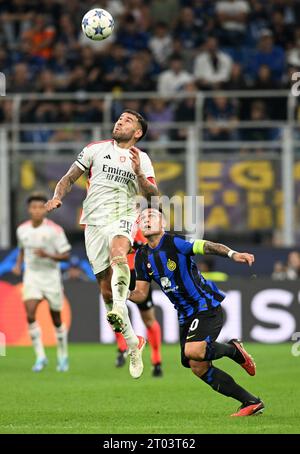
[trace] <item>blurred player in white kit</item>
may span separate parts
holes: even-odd
[[[61,312],[63,304],[63,290],[59,265],[60,261],[68,260],[71,247],[64,232],[63,228],[46,218],[46,212],[45,204],[47,200],[45,195],[36,193],[31,195],[27,201],[30,219],[20,225],[17,229],[17,239],[20,252],[13,272],[17,275],[21,275],[23,261],[25,266],[23,281],[23,298],[25,305],[30,335],[36,356],[36,361],[32,369],[35,372],[40,372],[48,363],[41,337],[41,330],[36,319],[36,313],[38,305],[45,298],[49,304],[51,317],[55,328],[57,341],[57,371],[62,372],[67,371],[69,367],[67,341],[67,330],[61,319]]]
[[[85,232],[85,242],[87,254],[97,280],[108,311],[107,318],[115,332],[122,332],[129,348],[130,361],[129,370],[132,378],[139,378],[143,371],[142,351],[146,340],[141,336],[136,336],[131,325],[126,304],[130,281],[130,272],[127,260],[127,255],[131,249],[136,228],[135,224],[137,216],[136,209],[136,196],[139,192],[148,199],[158,195],[153,168],[150,159],[147,154],[135,147],[136,142],[143,138],[147,130],[147,124],[145,120],[138,112],[128,109],[121,114],[114,126],[112,139],[91,143],[83,149],[69,170],[57,184],[52,200],[48,201],[47,205],[48,212],[62,206],[62,198],[70,191],[73,184],[84,172],[88,172],[89,180],[89,186],[86,199],[83,203],[83,210],[80,223],[86,225]]]

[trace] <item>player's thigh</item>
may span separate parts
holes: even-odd
[[[24,303],[26,311],[27,316],[31,317],[35,317],[36,311],[39,304],[42,300],[42,298],[38,298],[32,297],[34,298],[26,299],[25,298]]]
[[[200,312],[180,328],[181,357],[182,365],[185,367],[190,367],[189,363],[189,359],[186,355],[186,351],[191,351],[193,348],[186,348],[186,345],[190,343],[196,345],[198,353],[202,351],[205,355],[206,347],[216,340],[222,328],[223,322],[223,315],[221,306],[219,306],[212,311],[206,312]]]
[[[135,219],[131,217],[120,219],[110,225],[109,241],[110,251],[111,258],[117,256],[122,256],[127,255],[133,243],[133,240],[136,228]]]
[[[87,225],[85,229],[85,241],[86,253],[94,273],[96,276],[107,269],[110,265],[109,242],[109,232],[107,228],[103,228],[96,226]]]
[[[44,293],[44,297],[47,301],[49,305],[51,311],[57,312],[61,312],[63,308],[64,296],[63,290],[61,286],[57,286],[51,289],[47,289]]]

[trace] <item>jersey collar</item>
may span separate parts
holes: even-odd
[[[115,150],[121,153],[124,153],[129,152],[129,149],[119,147],[117,144],[117,143],[114,139],[113,144],[113,146]]]
[[[164,241],[166,234],[167,233],[164,233],[160,240],[158,244],[155,248],[151,248],[149,244],[148,245],[149,248],[151,252],[156,251],[161,247]]]

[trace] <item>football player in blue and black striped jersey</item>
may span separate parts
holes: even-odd
[[[251,376],[255,375],[255,363],[238,339],[233,339],[226,343],[215,342],[222,328],[223,320],[221,303],[225,296],[213,282],[205,280],[198,270],[192,257],[196,254],[213,254],[231,258],[234,262],[245,263],[251,266],[254,261],[254,255],[247,253],[240,253],[220,244],[204,240],[195,240],[190,242],[177,235],[170,235],[164,231],[164,221],[161,211],[155,208],[147,208],[142,211],[140,218],[140,228],[148,243],[138,250],[135,257],[136,287],[130,294],[129,299],[137,303],[144,303],[149,295],[150,283],[153,279],[173,304],[178,313],[178,319],[180,328],[181,358],[182,365],[192,369],[193,373],[221,394],[231,397],[241,402],[241,408],[232,416],[248,416],[260,413],[264,410],[264,404],[259,398],[251,394],[236,383],[232,377],[225,372],[215,367],[211,362],[225,356],[240,364]]]

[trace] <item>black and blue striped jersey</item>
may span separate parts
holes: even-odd
[[[152,248],[147,244],[141,247],[136,253],[135,260],[136,279],[149,282],[155,281],[173,304],[178,313],[179,324],[183,324],[192,316],[199,312],[209,310],[220,305],[225,296],[217,287],[213,282],[204,279],[197,267],[193,259],[193,243],[186,240],[179,236],[165,233],[156,248]]]

